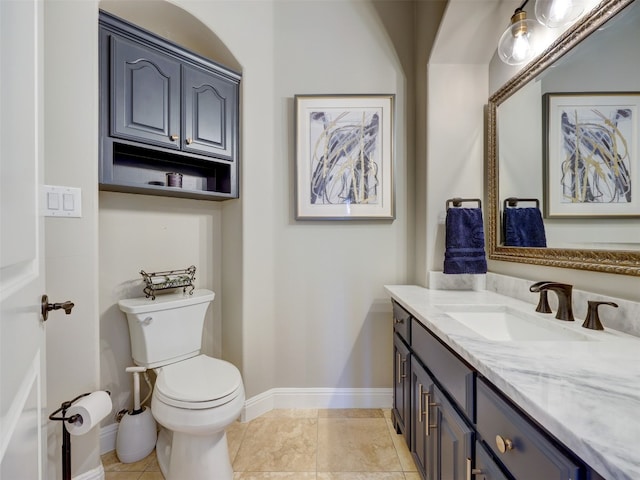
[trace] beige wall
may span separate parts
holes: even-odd
[[[82,218],[47,218],[45,222],[45,246],[46,292],[52,302],[72,301],[76,304],[70,315],[52,315],[46,325],[47,402],[50,413],[63,403],[83,393],[101,389],[99,370],[98,288],[97,161],[98,136],[97,57],[97,3],[91,2],[61,1],[45,2],[45,128],[45,184],[78,187],[82,189]],[[99,466],[98,428],[73,441],[72,470],[73,477]],[[61,460],[62,428],[60,422],[48,421],[48,479],[61,478]]]
[[[243,74],[241,108],[241,200],[222,202],[191,201],[104,192],[100,193],[100,287],[102,383],[113,391],[117,409],[128,406],[131,380],[122,372],[131,361],[125,319],[115,305],[118,299],[136,294],[139,269],[176,268],[194,263],[198,269],[198,285],[215,290],[217,294],[205,334],[206,352],[231,360],[241,368],[248,398],[277,387],[303,387],[368,388],[391,386],[391,355],[391,334],[388,322],[389,303],[383,291],[384,283],[406,283],[413,261],[412,243],[413,185],[406,182],[412,166],[414,137],[413,6],[410,2],[179,2],[175,3],[211,29],[234,58]],[[327,93],[391,93],[396,95],[395,154],[396,221],[316,222],[294,221],[294,172],[293,97],[297,94],[322,94]],[[100,5],[125,18],[142,18],[139,2],[131,6],[113,1]],[[147,19],[146,27],[162,32],[162,18],[154,24]],[[194,224],[207,225],[193,236]]]

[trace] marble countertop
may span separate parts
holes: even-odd
[[[593,341],[493,341],[486,339],[447,315],[438,305],[468,304],[507,305],[539,316],[541,324],[548,322],[561,322],[551,315],[535,313],[535,305],[489,291],[430,290],[422,287],[406,285],[384,286],[390,295],[523,410],[603,477],[612,480],[640,480],[640,338],[610,330],[592,331],[581,328],[582,321],[562,322],[566,326],[598,337]]]

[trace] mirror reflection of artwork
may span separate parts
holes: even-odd
[[[632,134],[633,112],[631,108],[614,106],[590,107],[577,106],[564,108],[561,113],[561,134],[565,157],[560,165],[561,169],[562,203],[630,203],[632,198],[631,161],[629,143]]]
[[[548,93],[543,96],[543,104],[546,110],[545,153],[545,217],[558,216],[588,216],[604,218],[614,216],[640,216],[640,196],[637,190],[640,184],[639,145],[639,129],[640,93],[586,93]]]
[[[311,203],[324,205],[331,204],[377,204],[379,200],[378,195],[378,180],[380,148],[379,125],[380,112],[376,109],[370,109],[358,111],[345,111],[328,109],[324,111],[315,111],[310,113]]]

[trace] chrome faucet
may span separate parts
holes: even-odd
[[[574,319],[572,308],[572,285],[555,282],[543,281],[532,285],[529,290],[532,292],[540,292],[540,301],[536,310],[537,311],[545,313],[551,313],[546,296],[547,291],[554,291],[558,298],[558,309],[555,318],[567,321],[573,321]]]

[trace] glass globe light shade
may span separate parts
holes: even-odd
[[[526,12],[519,10],[511,18],[511,24],[502,35],[498,44],[498,53],[501,60],[510,65],[521,65],[532,59],[536,53],[535,46],[532,42],[536,35],[535,31],[539,30],[539,24],[533,20],[526,18]]]
[[[543,25],[550,28],[562,27],[570,24],[580,16],[584,9],[584,2],[581,0],[536,0],[534,10],[536,19]]]

